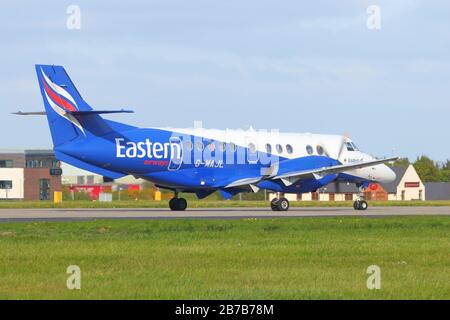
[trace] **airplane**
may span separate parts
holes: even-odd
[[[101,115],[134,112],[126,109],[114,110],[94,110],[82,97],[63,67],[54,65],[35,65],[38,80],[46,111],[15,113],[21,115],[46,115],[51,133],[55,159],[114,180],[129,175],[151,181],[159,188],[171,190],[175,195],[169,202],[170,209],[178,211],[187,209],[187,201],[178,193],[194,193],[200,200],[218,191],[224,199],[229,199],[242,192],[256,192],[263,188],[278,195],[269,203],[273,211],[288,211],[290,204],[283,194],[313,192],[327,184],[340,182],[355,183],[360,192],[353,204],[354,210],[366,210],[368,205],[364,198],[364,190],[374,183],[386,183],[395,180],[395,174],[385,163],[395,161],[398,157],[379,159],[361,151],[350,138],[343,135],[334,135],[303,133],[281,133],[277,131],[235,130],[223,130],[196,128],[142,128],[106,119]]]

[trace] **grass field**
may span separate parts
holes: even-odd
[[[341,218],[268,219],[226,220],[107,220],[74,222],[0,223],[0,299],[15,299],[64,298],[73,299],[121,298],[132,299],[267,299],[450,299],[450,217],[401,217],[367,218],[347,217]],[[378,265],[381,269],[381,290],[368,290],[366,286],[368,265]],[[81,269],[81,290],[68,290],[66,268],[70,265],[78,265]]]
[[[127,200],[108,202],[90,201],[80,200],[74,201],[64,201],[58,205],[50,201],[0,201],[0,209],[5,208],[168,208],[168,200],[161,201],[131,200]],[[247,200],[243,201],[229,200],[188,200],[188,208],[212,208],[235,207],[269,207],[269,201],[253,201]],[[450,206],[450,201],[369,201],[369,206]],[[289,203],[293,207],[347,207],[352,208],[353,201],[293,201]]]

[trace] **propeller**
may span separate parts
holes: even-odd
[[[331,146],[329,141],[328,144],[323,143],[323,141],[320,142],[326,156],[329,158],[335,159],[342,163],[341,158],[345,145],[346,140],[346,136],[342,135],[339,140],[337,144],[333,144],[338,141],[333,141],[333,143]],[[336,193],[340,193],[340,186],[338,181],[334,180],[335,187]],[[335,179],[337,179],[338,175],[337,174]]]
[[[323,147],[324,152],[327,157],[335,159],[339,161],[340,158],[344,149],[346,140],[346,136],[343,135],[337,145],[332,145],[332,146],[325,144],[321,142],[322,149]]]

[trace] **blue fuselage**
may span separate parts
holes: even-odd
[[[170,188],[191,191],[222,188],[234,181],[251,177],[260,176],[262,170],[269,168],[272,163],[261,160],[269,158],[270,154],[258,151],[253,155],[248,148],[227,144],[222,141],[213,141],[197,136],[181,134],[167,130],[157,129],[140,129],[136,128],[119,133],[115,132],[83,141],[65,144],[54,149],[62,158],[66,155],[85,163],[109,171],[146,179],[160,185]],[[356,182],[363,182],[356,177],[332,174],[319,178],[304,179],[287,187],[278,180],[264,180],[257,183],[257,187],[280,192],[289,192],[296,193],[313,191],[341,177],[347,181]],[[339,164],[337,160],[324,156],[313,155],[292,159],[278,157],[279,165],[278,174],[302,169],[306,170],[331,166]]]

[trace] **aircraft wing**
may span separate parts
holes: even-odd
[[[253,177],[240,179],[233,182],[225,186],[225,188],[242,187],[249,187],[252,191],[257,192],[259,189],[255,184],[262,180],[262,177],[260,176],[256,177]]]
[[[372,166],[388,162],[397,160],[399,157],[392,157],[390,158],[378,159],[369,161],[365,161],[354,163],[337,165],[333,166],[306,170],[294,171],[272,177],[270,178],[274,180],[279,178],[284,184],[288,186],[294,183],[299,180],[303,177],[312,176],[316,178],[331,174],[335,174],[343,172]]]
[[[364,161],[356,163],[336,165],[334,166],[288,172],[280,175],[276,175],[253,177],[245,178],[237,180],[225,186],[225,188],[238,187],[248,187],[255,191],[259,188],[255,185],[262,180],[280,180],[287,186],[291,185],[302,178],[310,177],[319,178],[331,174],[336,174],[342,172],[363,168],[397,160],[399,157],[392,157],[390,158],[379,159],[368,161]]]

